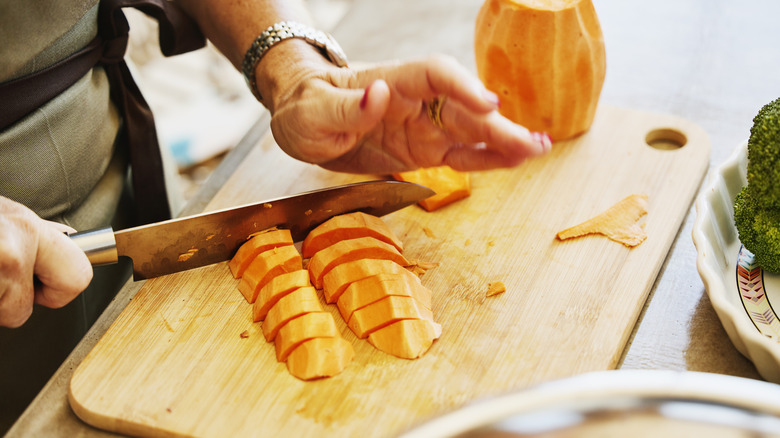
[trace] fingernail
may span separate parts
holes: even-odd
[[[543,150],[550,150],[552,146],[552,140],[550,136],[546,133],[540,132],[531,132],[532,139],[538,143],[542,145]]]
[[[362,97],[359,105],[361,110],[365,109],[367,103],[369,91],[371,87],[371,85],[369,85],[365,90],[363,97]]]
[[[485,89],[483,92],[484,99],[491,103],[496,107],[500,107],[500,100],[497,94],[496,94],[489,90]]]

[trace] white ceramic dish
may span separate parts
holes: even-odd
[[[455,437],[467,438],[554,437],[600,438],[625,437],[638,438],[717,437],[721,438],[780,437],[780,385],[746,378],[706,373],[651,370],[619,370],[588,373],[538,385],[525,390],[471,403],[460,409],[436,418],[403,434],[403,438],[432,438]]]
[[[697,215],[693,226],[692,237],[697,250],[697,267],[713,306],[729,337],[737,349],[754,363],[761,376],[770,381],[780,384],[780,281],[780,276],[764,272],[752,263],[752,255],[742,248],[733,220],[733,202],[736,195],[746,183],[747,151],[747,142],[743,142],[726,161],[710,173],[707,183],[695,202]]]

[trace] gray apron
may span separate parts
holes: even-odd
[[[116,87],[111,91],[105,69],[97,65],[61,93],[0,132],[0,194],[27,206],[43,218],[60,221],[82,231],[112,224],[116,230],[128,226],[127,220],[138,211],[132,202],[127,166],[132,158],[128,148],[118,147],[125,135],[117,135],[123,127],[122,118],[111,100],[117,101]],[[126,264],[96,268],[91,286],[61,310],[36,306],[31,317],[20,329],[0,328],[0,435],[6,431],[48,380],[94,322],[129,276],[131,268]],[[46,69],[90,43],[98,33],[99,0],[0,0],[0,83],[9,83]],[[131,0],[112,0],[112,4],[138,3]],[[171,180],[176,174],[168,171],[166,179]]]

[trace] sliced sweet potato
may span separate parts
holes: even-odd
[[[415,299],[427,309],[431,309],[432,292],[422,285],[419,278],[409,271],[405,270],[395,273],[382,273],[359,280],[350,284],[339,298],[337,302],[338,309],[345,321],[349,321],[354,311],[362,308],[388,296],[407,296]]]
[[[403,266],[409,263],[403,255],[393,246],[372,237],[362,237],[340,241],[318,252],[310,259],[308,267],[312,284],[320,290],[323,286],[323,276],[336,266],[359,259],[383,259],[390,260]]]
[[[304,269],[300,269],[278,275],[272,279],[261,288],[253,305],[253,321],[256,322],[263,320],[269,311],[276,303],[279,299],[288,294],[301,287],[311,286],[308,271]]]
[[[385,272],[390,273],[399,273],[406,268],[390,260],[374,259],[360,259],[353,261],[344,263],[335,267],[323,276],[323,293],[327,303],[335,303],[344,291],[352,282],[374,275]]]
[[[238,287],[240,291],[250,304],[254,303],[262,287],[272,279],[277,276],[284,273],[303,269],[301,257],[297,250],[294,246],[283,246],[268,250],[257,255],[244,272]]]
[[[382,219],[378,217],[361,212],[354,212],[336,216],[323,223],[311,231],[304,240],[302,244],[302,253],[304,258],[309,258],[323,249],[339,241],[363,237],[372,237],[396,247],[399,252],[403,251],[402,243]]]
[[[243,273],[256,256],[263,252],[267,251],[276,247],[286,246],[294,244],[290,231],[285,229],[274,229],[272,230],[256,234],[240,246],[233,258],[229,261],[228,266],[235,279],[241,278]]]
[[[423,355],[431,346],[434,340],[438,339],[441,334],[441,325],[432,321],[424,319],[405,319],[393,323],[369,334],[368,338],[368,342],[381,351],[385,352],[400,358],[409,359],[415,359]]]
[[[625,198],[600,214],[584,222],[557,233],[556,237],[560,240],[583,236],[589,234],[601,234],[612,240],[623,244],[629,247],[637,246],[647,238],[644,228],[636,222],[648,212],[648,196],[635,194]]]
[[[331,313],[327,312],[311,312],[291,320],[284,325],[278,332],[275,338],[275,343],[277,358],[278,361],[285,361],[294,348],[306,341],[314,338],[342,336],[337,328]]]
[[[293,350],[287,358],[287,366],[290,373],[301,380],[309,380],[326,377],[332,377],[342,372],[354,357],[354,350],[351,344],[341,337],[333,337],[329,338],[315,338],[304,342]]]
[[[262,331],[267,341],[272,342],[280,329],[288,322],[293,319],[308,313],[324,311],[317,295],[317,290],[310,286],[299,288],[283,297],[271,308],[262,324]]]
[[[432,310],[428,309],[411,297],[403,296],[389,296],[353,312],[351,317],[347,323],[350,329],[360,338],[364,338],[373,332],[396,321],[406,319],[422,319],[433,320]]]
[[[431,188],[436,194],[417,203],[427,211],[433,211],[459,200],[470,196],[471,191],[470,180],[470,174],[456,171],[448,166],[437,166],[439,167],[423,168],[411,171],[393,174],[393,177],[397,180],[416,183]]]

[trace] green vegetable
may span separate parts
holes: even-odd
[[[736,197],[734,208],[735,224],[738,231],[740,240],[745,247],[754,254],[756,263],[766,271],[780,273],[780,98],[764,106],[754,118],[748,145],[748,156],[747,177],[748,183]]]

